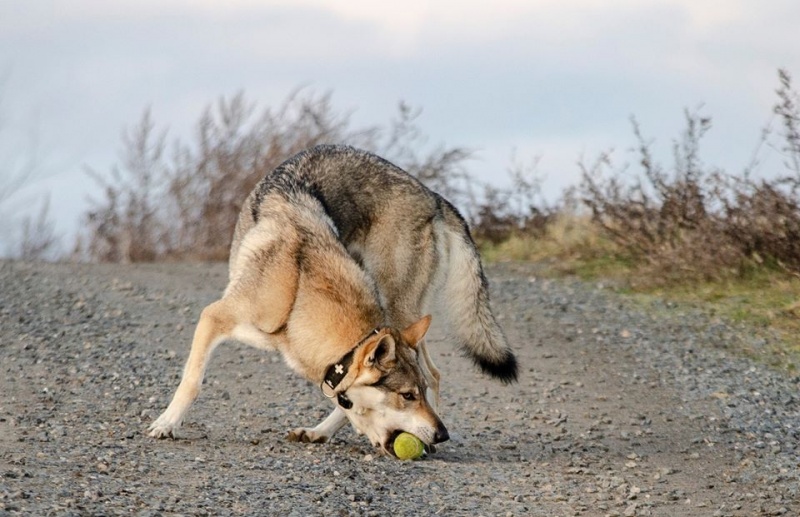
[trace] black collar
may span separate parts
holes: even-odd
[[[338,404],[344,409],[350,409],[353,405],[352,401],[345,395],[346,389],[339,391],[336,389],[342,381],[347,375],[352,365],[355,351],[370,337],[380,332],[380,328],[376,328],[371,331],[355,345],[352,349],[336,362],[330,365],[327,369],[321,387],[324,395],[330,398],[336,396]]]

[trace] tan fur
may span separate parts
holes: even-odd
[[[199,394],[204,373],[213,349],[224,340],[235,339],[260,348],[273,348],[279,351],[292,369],[316,385],[320,385],[328,367],[350,351],[373,328],[384,327],[377,335],[369,337],[356,349],[353,366],[338,391],[347,390],[355,405],[349,412],[337,407],[328,419],[314,429],[301,428],[290,432],[289,440],[324,442],[349,418],[359,432],[366,434],[375,445],[389,452],[392,434],[400,430],[410,430],[431,444],[447,431],[425,398],[426,380],[418,362],[417,350],[431,322],[429,315],[401,330],[385,327],[385,315],[372,280],[340,244],[329,221],[313,201],[298,202],[276,193],[264,202],[265,210],[257,225],[241,219],[235,235],[230,262],[230,280],[221,300],[209,305],[201,314],[181,383],[167,409],[150,427],[150,435],[156,437],[174,436],[190,406]],[[405,393],[414,392],[414,404],[397,401],[401,394],[393,393],[378,401],[377,389],[369,386],[384,378],[390,378],[396,372],[402,372]],[[387,413],[402,415],[415,426],[413,430],[396,418],[387,425],[382,422]]]

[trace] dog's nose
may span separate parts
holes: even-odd
[[[440,422],[437,426],[436,433],[435,433],[433,442],[434,444],[444,442],[449,440],[449,434],[445,426]]]

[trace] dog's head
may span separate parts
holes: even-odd
[[[348,377],[353,379],[345,391],[346,398],[353,404],[344,410],[357,431],[367,436],[372,443],[387,453],[393,455],[393,441],[403,431],[414,434],[428,446],[449,439],[447,430],[427,399],[428,383],[419,362],[417,347],[427,332],[431,319],[429,315],[401,331],[389,328],[382,329],[369,338],[356,350]]]

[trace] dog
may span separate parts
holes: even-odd
[[[347,146],[323,145],[296,154],[267,175],[248,196],[237,220],[229,260],[229,282],[221,298],[202,310],[180,384],[168,408],[149,426],[149,434],[156,438],[173,437],[200,391],[205,370],[214,347],[227,340],[236,340],[258,348],[279,350],[290,369],[317,385],[337,406],[317,427],[292,429],[287,438],[292,441],[325,442],[349,420],[359,434],[365,435],[375,447],[393,456],[393,439],[403,431],[416,435],[428,448],[449,438],[448,432],[437,412],[441,375],[428,354],[425,337],[432,320],[430,312],[443,319],[465,353],[486,373],[506,383],[517,380],[517,361],[490,309],[488,288],[478,253],[466,223],[454,206],[398,167],[373,154]]]

